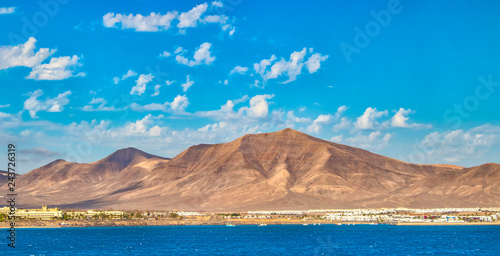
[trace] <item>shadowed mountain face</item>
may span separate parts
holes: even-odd
[[[10,182],[9,179],[8,172],[6,171],[0,170],[0,182],[1,186],[3,186],[7,187],[7,183]],[[22,175],[20,175],[16,173],[16,178],[18,178]]]
[[[500,206],[500,164],[490,164],[469,168],[441,165],[416,165],[389,158],[356,148],[321,140],[291,129],[286,129],[278,132],[244,136],[230,143],[210,145],[198,145],[189,148],[171,160],[154,156],[132,148],[120,150],[97,162],[86,164],[69,163],[59,160],[19,177],[21,202],[31,205],[47,204],[74,207],[128,209],[175,209],[186,210],[231,211],[277,209],[355,208],[362,207],[439,207]]]

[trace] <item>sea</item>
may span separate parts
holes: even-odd
[[[16,248],[12,248],[7,245],[7,232],[5,228],[1,229],[0,255],[256,255],[260,256],[269,255],[500,255],[500,226],[402,226],[380,225],[310,225],[270,225],[260,227],[256,225],[226,226],[170,226],[66,228],[25,228],[16,230],[17,234]]]

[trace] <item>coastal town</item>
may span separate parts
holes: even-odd
[[[238,212],[192,212],[175,210],[169,211],[134,211],[100,210],[93,209],[79,210],[52,208],[43,206],[37,209],[14,209],[15,215],[11,215],[12,210],[8,207],[0,208],[0,228],[8,227],[8,221],[15,220],[18,227],[64,227],[71,226],[80,227],[103,226],[152,226],[175,225],[227,225],[231,226],[238,225],[281,225],[285,224],[316,225],[326,224],[345,225],[367,224],[374,225],[380,224],[397,225],[500,225],[500,208],[496,207],[486,208],[401,208],[361,209],[327,209],[305,210],[269,210]]]

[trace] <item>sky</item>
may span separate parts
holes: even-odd
[[[499,163],[500,143],[500,21],[500,1],[454,1],[453,6],[441,1],[382,0],[378,1],[250,1],[246,0],[206,1],[78,1],[62,0],[18,1],[0,0],[0,143],[7,155],[7,143],[14,143],[17,149],[18,172],[24,173],[58,159],[76,162],[91,162],[99,160],[121,148],[134,147],[159,156],[172,157],[193,145],[229,142],[245,134],[277,131],[288,127],[328,141],[345,144],[404,161],[422,164],[450,164],[469,167],[491,162]],[[0,169],[7,164],[6,157],[0,157]]]

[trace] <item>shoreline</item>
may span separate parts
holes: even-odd
[[[477,222],[455,223],[451,222],[447,223],[431,222],[409,223],[381,223],[359,222],[337,222],[327,221],[277,220],[265,220],[261,221],[236,219],[228,220],[214,220],[210,221],[196,220],[170,220],[100,220],[78,221],[16,221],[15,229],[32,228],[71,228],[114,227],[137,227],[160,226],[220,226],[225,226],[229,224],[236,226],[244,225],[245,226],[258,226],[261,224],[270,225],[302,225],[306,226],[327,225],[343,226],[358,225],[383,225],[406,226],[495,226],[500,225],[500,221],[490,222]],[[6,229],[10,228],[10,222],[0,222],[0,230]]]

